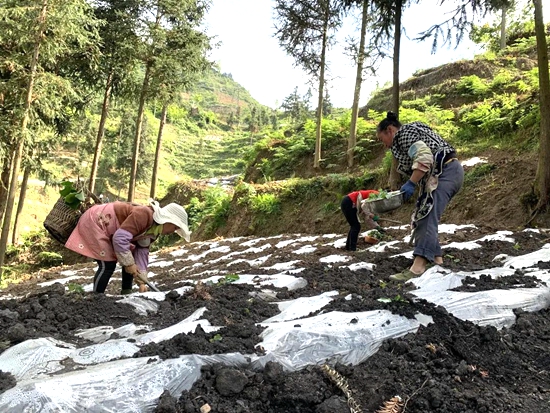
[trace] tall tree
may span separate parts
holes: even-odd
[[[26,195],[29,177],[30,177],[31,169],[30,165],[24,166],[24,172],[19,195],[19,200],[17,205],[17,209],[13,226],[12,235],[12,244],[16,244],[18,241],[18,226],[19,222],[22,212]]]
[[[393,63],[392,103],[391,106],[393,112],[399,115],[400,101],[400,79],[399,75],[400,63],[401,27],[402,14],[403,10],[404,2],[403,0],[395,0],[393,9],[394,21],[394,32]],[[398,188],[401,179],[397,169],[398,164],[397,160],[394,156],[392,159],[392,166],[390,170],[389,182],[388,183],[390,188],[394,190]]]
[[[137,64],[136,50],[139,43],[136,27],[140,11],[140,0],[102,0],[97,2],[94,12],[97,18],[104,22],[100,29],[102,44],[101,50],[102,56],[99,67],[92,77],[91,81],[99,85],[104,84],[100,120],[98,125],[93,160],[91,165],[88,190],[93,193],[95,188],[98,166],[101,155],[106,123],[108,116],[110,103],[113,93],[120,92],[125,89],[122,83],[127,79],[129,74]]]
[[[503,7],[501,11],[501,25],[500,30],[501,28],[500,35],[500,49],[501,51],[505,49],[506,47],[506,18],[507,8]]]
[[[347,48],[350,53],[350,56],[356,64],[356,73],[350,125],[350,131],[348,140],[347,159],[348,167],[352,168],[354,164],[354,152],[357,141],[357,123],[359,111],[359,102],[363,77],[368,72],[372,75],[376,74],[378,66],[381,60],[387,56],[386,45],[389,34],[389,27],[391,23],[387,18],[381,19],[380,7],[379,3],[386,0],[344,0],[343,7],[346,14],[354,14],[358,8],[361,10],[361,17],[360,36],[358,44],[356,39],[352,38],[349,40]],[[378,13],[379,19],[374,15]],[[370,15],[369,8],[371,9]]]
[[[168,102],[166,101],[162,108],[160,119],[159,128],[157,136],[157,141],[156,145],[154,162],[151,181],[150,192],[150,198],[155,199],[156,197],[156,190],[158,178],[158,173],[160,158],[160,154],[162,146],[162,140],[164,128],[166,122],[168,107]]]
[[[392,59],[393,65],[392,97],[391,106],[391,110],[398,115],[400,104],[400,85],[399,81],[400,59],[400,52],[402,25],[402,17],[403,9],[408,5],[408,0],[376,0],[373,4],[373,13],[378,16],[377,20],[373,23],[374,31],[371,41],[372,44],[393,42],[393,55]],[[400,177],[397,171],[397,160],[392,157],[392,165],[390,169],[388,184],[390,188],[395,189],[399,186]],[[389,33],[393,27],[393,34]]]
[[[158,81],[163,72],[160,68],[165,67],[167,61],[172,69],[174,65],[195,74],[194,63],[185,60],[195,51],[199,49],[202,54],[210,43],[205,41],[206,37],[198,30],[209,5],[209,0],[155,0],[146,2],[149,12],[143,15],[142,28],[141,30],[144,34],[144,52],[142,57],[145,71],[141,89],[136,124],[128,194],[128,201],[133,201],[137,179],[139,152],[141,141],[143,117],[147,100],[158,89],[154,86],[168,83]],[[176,59],[171,59],[171,55],[178,55]],[[146,18],[150,16],[154,16],[153,20]]]
[[[362,0],[362,13],[359,46],[356,59],[357,59],[356,77],[355,81],[350,128],[350,133],[348,141],[347,158],[347,163],[349,168],[352,168],[354,164],[354,152],[357,141],[357,122],[359,110],[359,102],[363,77],[363,69],[365,58],[365,51],[366,35],[368,19],[368,12],[369,0]]]
[[[535,11],[535,28],[537,44],[537,52],[539,75],[539,86],[540,90],[539,94],[540,108],[540,143],[539,158],[536,179],[536,193],[538,197],[538,202],[535,213],[547,209],[550,202],[550,162],[548,161],[550,158],[550,80],[549,69],[548,46],[546,38],[546,30],[543,18],[542,0],[533,0]]]
[[[44,101],[58,99],[50,94],[57,88],[71,90],[70,84],[53,72],[47,72],[46,68],[55,64],[58,57],[70,54],[75,51],[95,48],[97,41],[96,25],[90,7],[85,0],[11,0],[3,2],[0,8],[0,43],[6,48],[2,50],[0,66],[4,67],[7,63],[9,68],[6,76],[18,86],[16,92],[9,90],[12,96],[21,91],[19,98],[12,101],[13,109],[11,122],[12,126],[10,137],[14,143],[9,186],[0,239],[0,278],[3,267],[17,188],[20,169],[26,142],[32,134],[29,128],[33,105],[45,105]],[[52,110],[52,107],[43,106],[42,110]],[[34,88],[39,80],[41,88]]]
[[[327,49],[333,43],[334,30],[341,25],[341,6],[340,1],[334,0],[275,0],[275,8],[277,16],[276,29],[276,35],[279,39],[280,44],[290,56],[294,58],[296,66],[300,66],[314,79],[318,79],[318,93],[315,152],[314,157],[314,167],[319,169],[321,158],[321,129],[323,113],[322,112],[325,82],[326,58]]]
[[[162,140],[168,106],[175,101],[181,93],[189,89],[197,79],[199,75],[212,68],[212,63],[207,58],[207,53],[210,49],[210,39],[207,35],[196,28],[203,18],[206,10],[206,3],[196,3],[196,7],[188,10],[183,10],[184,14],[183,18],[171,21],[171,26],[166,30],[163,50],[158,53],[151,77],[150,91],[162,105],[151,181],[150,192],[150,197],[155,198]]]
[[[453,39],[457,46],[462,40],[464,36],[471,28],[471,24],[476,16],[485,16],[487,13],[511,7],[513,0],[441,0],[439,4],[443,5],[447,2],[456,5],[450,13],[446,13],[451,16],[442,22],[434,24],[418,35],[417,40],[424,40],[428,38],[432,38],[432,52],[436,51],[439,45],[441,38],[443,39],[443,44],[453,44]]]
[[[284,115],[295,125],[299,125],[305,122],[308,116],[310,108],[309,105],[309,101],[311,97],[310,90],[303,98],[298,92],[298,87],[296,86],[291,94],[283,99],[280,107],[283,111]]]

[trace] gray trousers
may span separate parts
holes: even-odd
[[[417,222],[417,226],[414,232],[415,246],[413,254],[419,256],[426,258],[429,262],[433,262],[435,256],[442,256],[442,252],[438,236],[438,225],[444,210],[455,194],[461,189],[464,179],[464,171],[462,165],[456,160],[443,166],[443,171],[439,177],[437,189],[432,193],[434,200],[433,208],[427,216]]]

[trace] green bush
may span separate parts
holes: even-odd
[[[59,254],[54,252],[50,252],[44,251],[38,254],[37,259],[37,264],[42,267],[57,266],[62,265],[63,261],[63,257]]]
[[[254,186],[245,182],[239,182],[235,188],[235,196],[237,200],[238,205],[244,205],[249,204],[251,199],[256,196],[256,190]]]
[[[215,217],[220,218],[228,213],[229,206],[231,199],[231,195],[223,188],[219,186],[215,186],[206,189],[202,194],[202,200],[197,197],[191,198],[189,204],[185,207],[188,214],[188,221],[190,229],[193,230],[199,226],[205,217]]]
[[[269,215],[276,214],[280,212],[281,204],[280,200],[277,195],[269,193],[259,194],[251,198],[251,207],[254,212]]]
[[[225,225],[229,216],[231,203],[231,197],[224,197],[216,206],[211,215],[211,219],[209,222],[209,231],[212,232],[221,227]]]
[[[465,173],[464,183],[470,185],[475,183],[479,181],[484,177],[488,175],[493,172],[496,168],[495,164],[488,163],[476,164],[472,169],[471,169]]]
[[[484,80],[475,75],[462,77],[455,87],[458,93],[464,96],[471,96],[480,97],[485,95],[490,91],[489,87]]]

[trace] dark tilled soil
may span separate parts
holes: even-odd
[[[310,314],[333,311],[354,312],[382,309],[411,318],[418,312],[431,316],[435,322],[405,337],[386,341],[377,353],[357,366],[332,365],[332,373],[319,366],[311,366],[296,372],[286,372],[279,364],[269,362],[263,370],[217,366],[204,367],[201,379],[189,390],[180,395],[162,394],[155,412],[196,412],[207,403],[214,412],[316,412],[349,412],[348,402],[359,406],[361,412],[521,412],[540,413],[550,411],[550,310],[533,313],[516,311],[517,321],[511,328],[499,330],[493,327],[481,327],[454,317],[442,308],[409,295],[414,285],[388,282],[388,276],[410,265],[410,260],[403,257],[389,257],[412,249],[402,241],[384,252],[360,251],[353,253],[340,250],[331,245],[337,238],[320,238],[277,247],[278,242],[300,238],[295,235],[264,239],[219,240],[216,244],[189,244],[186,254],[173,256],[167,251],[159,254],[157,261],[174,261],[173,265],[150,267],[156,276],[152,279],[164,292],[184,286],[183,279],[206,279],[216,270],[222,275],[239,274],[275,274],[285,271],[269,267],[279,263],[299,260],[295,267],[305,269],[295,275],[307,279],[307,286],[293,291],[265,286],[231,283],[228,277],[217,283],[204,282],[181,295],[173,291],[158,305],[159,311],[140,316],[131,305],[117,303],[121,296],[68,292],[59,284],[40,288],[39,282],[65,277],[56,269],[43,273],[28,282],[8,288],[0,293],[5,299],[0,301],[0,352],[24,340],[40,337],[51,337],[83,346],[91,343],[75,336],[76,330],[103,325],[117,327],[130,323],[160,329],[177,323],[202,307],[208,309],[203,317],[222,329],[208,334],[199,326],[193,334],[179,334],[167,341],[145,345],[134,357],[172,358],[184,354],[261,353],[261,327],[256,324],[279,313],[275,302],[337,290],[339,295],[320,311]],[[464,250],[446,247],[443,267],[455,271],[470,271],[490,268],[501,265],[492,259],[499,254],[518,256],[540,249],[548,240],[547,233],[517,232],[510,236],[515,241],[482,241],[480,249]],[[514,275],[493,279],[482,275],[479,279],[467,278],[458,291],[476,291],[532,287],[541,284],[526,272],[517,269]],[[440,234],[444,243],[476,240],[485,235],[484,229],[462,229],[455,234]],[[83,278],[72,283],[89,284],[95,267],[91,264],[75,267]],[[0,393],[16,385],[13,375],[0,371]],[[374,270],[351,270],[346,266],[363,261],[375,264]],[[379,410],[395,396],[401,397],[403,408]],[[347,262],[323,263],[318,260],[329,255],[346,255]],[[303,245],[314,245],[317,250],[304,254],[293,253]],[[112,279],[107,292],[115,294],[120,290],[120,282]],[[387,233],[396,240],[404,237],[407,232],[393,229]],[[248,262],[268,255],[267,260],[252,265]],[[261,294],[267,288],[278,295]],[[548,263],[539,263],[538,268],[548,267]],[[346,300],[350,294],[356,299]]]

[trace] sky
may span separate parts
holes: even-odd
[[[293,58],[281,48],[275,35],[274,20],[274,0],[213,0],[213,4],[207,15],[205,28],[208,35],[215,36],[214,41],[220,44],[211,52],[210,58],[219,64],[222,73],[231,73],[234,79],[249,91],[253,97],[262,104],[274,108],[278,107],[285,98],[291,94],[297,85],[300,95],[307,93],[309,78],[299,67],[295,67]],[[404,81],[420,69],[426,69],[446,63],[463,59],[472,59],[481,49],[465,36],[458,48],[445,46],[441,46],[435,54],[431,54],[431,41],[419,42],[412,40],[419,33],[426,29],[432,24],[446,20],[448,16],[442,8],[436,4],[436,0],[424,0],[421,5],[414,5],[406,9],[403,16],[403,26],[406,32],[402,39],[401,56],[400,81]],[[334,46],[329,53],[329,74],[328,89],[331,102],[336,107],[351,107],[356,74],[356,69],[351,58],[345,55],[343,50],[345,38],[359,28],[350,17],[339,33],[339,44]],[[391,81],[392,77],[392,63],[389,57],[383,63],[375,77],[366,78],[362,85],[360,104],[365,105],[373,91]]]

